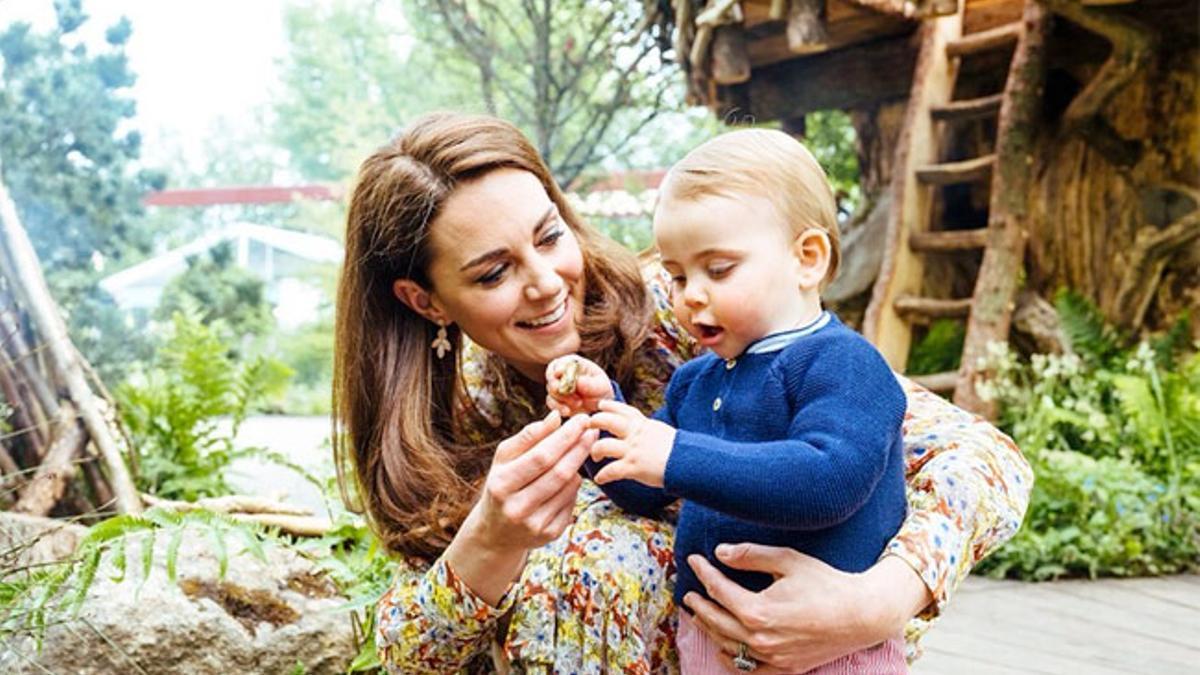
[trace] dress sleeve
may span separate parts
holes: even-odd
[[[392,585],[376,605],[376,649],[381,664],[390,673],[412,672],[453,673],[461,671],[475,658],[487,652],[499,620],[510,608],[516,594],[510,589],[495,608],[476,595],[454,572],[447,561],[441,558],[425,569],[404,562],[400,563]]]
[[[1021,524],[1030,496],[1033,480],[1031,467],[1011,439],[985,420],[964,411],[901,376],[900,380],[909,400],[903,429],[909,514],[898,533],[886,547],[885,555],[897,555],[918,572],[935,600],[921,617],[928,620],[938,615],[964,577],[976,563],[1014,535]]]

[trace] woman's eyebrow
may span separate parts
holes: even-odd
[[[502,257],[507,253],[506,249],[500,249],[492,250],[475,257],[460,267],[460,271],[464,271],[470,268],[495,259]],[[533,236],[536,236],[539,231],[549,222],[554,218],[557,213],[557,206],[552,203],[543,215],[538,220],[533,229]]]

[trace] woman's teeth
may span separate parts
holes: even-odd
[[[536,328],[551,324],[559,320],[565,313],[567,303],[564,301],[552,312],[536,319],[521,322],[521,325]]]

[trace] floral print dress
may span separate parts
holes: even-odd
[[[489,606],[461,581],[442,557],[430,564],[401,561],[394,582],[378,604],[376,642],[381,662],[392,673],[506,672],[553,673],[678,673],[674,651],[675,609],[671,600],[674,572],[672,523],[633,516],[615,507],[593,482],[585,480],[576,500],[573,524],[555,541],[531,552],[522,574],[496,606]],[[900,556],[923,578],[935,601],[922,616],[912,619],[906,631],[909,659],[919,656],[918,642],[973,565],[1016,532],[1028,503],[1033,473],[1013,442],[986,421],[961,410],[901,377],[909,405],[903,429],[910,514],[883,554]],[[472,440],[499,442],[542,414],[542,404],[520,387],[505,387],[511,376],[502,362],[470,346],[463,355],[464,377],[478,423],[465,431]],[[656,309],[656,331],[638,360],[636,389],[628,400],[648,413],[659,406],[665,385],[675,367],[695,354],[695,344],[674,320],[667,292],[669,281],[660,269],[647,280]]]

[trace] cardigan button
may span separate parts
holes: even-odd
[[[719,397],[714,400],[712,407],[712,411],[717,411],[721,408],[722,402],[721,398]]]
[[[729,370],[733,369],[737,365],[737,360],[738,359],[735,358],[726,360],[725,365],[726,369]]]

